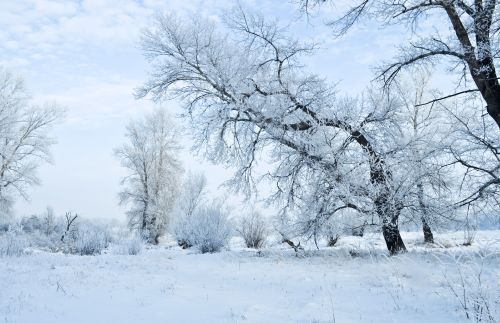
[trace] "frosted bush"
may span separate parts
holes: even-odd
[[[137,236],[134,236],[133,238],[127,241],[127,253],[130,255],[136,255],[141,253],[143,249],[144,245],[144,241],[141,237]]]
[[[23,217],[21,220],[20,224],[22,228],[23,231],[27,233],[31,233],[37,231],[41,231],[42,229],[42,222],[38,216],[34,215],[33,215],[29,217]]]
[[[217,252],[227,245],[231,236],[232,228],[227,213],[223,211],[220,205],[215,204],[213,205],[200,207],[192,215],[179,217],[175,224],[174,232],[177,240],[182,242],[187,246],[196,246],[202,253]]]
[[[110,236],[108,232],[102,228],[98,227],[98,226],[86,223],[87,224],[80,224],[77,229],[74,236],[70,241],[69,252],[81,255],[91,255],[100,254],[103,249],[107,248],[110,240]]]
[[[121,255],[137,255],[141,253],[145,245],[145,239],[138,234],[134,234],[132,235],[129,234],[120,236],[114,243],[115,245],[113,253]]]
[[[190,240],[192,235],[191,230],[192,232],[192,226],[189,222],[193,219],[193,215],[183,214],[181,212],[175,220],[172,225],[172,231],[177,241],[178,245],[184,249],[192,247],[191,241]]]
[[[0,234],[7,232],[12,223],[12,218],[10,215],[6,214],[4,214],[1,210],[1,206],[0,208]]]
[[[266,240],[268,233],[267,226],[265,221],[262,216],[259,212],[254,211],[242,217],[239,222],[236,230],[244,240],[247,247],[259,249],[263,246]]]
[[[28,246],[28,242],[25,238],[20,228],[15,227],[11,227],[7,232],[0,234],[0,256],[5,256],[9,257],[16,256],[20,256],[24,254],[25,250]]]

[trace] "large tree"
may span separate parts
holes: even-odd
[[[140,120],[131,121],[127,127],[126,136],[129,142],[116,150],[115,154],[120,160],[123,167],[127,168],[129,174],[121,180],[125,188],[120,194],[120,203],[131,205],[127,212],[130,228],[136,230],[150,243],[158,244],[158,238],[164,234],[179,191],[180,179],[182,169],[176,154],[179,148],[177,138],[178,132],[171,118],[163,109],[158,109]]]
[[[40,183],[36,171],[42,163],[52,161],[49,149],[56,141],[48,135],[50,131],[61,116],[61,111],[53,104],[47,104],[43,106],[32,105],[30,101],[22,79],[0,67],[0,200],[1,212],[8,213],[17,195],[28,199],[27,188]]]
[[[500,128],[500,85],[496,69],[500,51],[499,41],[500,23],[500,17],[496,0],[396,0],[392,1],[380,0],[354,0],[341,3],[348,8],[328,23],[338,35],[342,35],[360,20],[365,17],[378,17],[386,23],[401,23],[407,26],[418,36],[418,40],[401,46],[400,53],[393,62],[382,67],[380,75],[386,85],[390,84],[401,70],[412,65],[433,62],[440,58],[445,58],[457,68],[461,67],[462,79],[472,78],[475,87],[466,88],[459,92],[446,95],[445,98],[464,93],[479,92],[486,103],[486,111]],[[429,35],[430,28],[422,28],[427,24],[438,21],[438,19],[432,20],[437,15],[448,24],[450,33],[434,28]],[[342,2],[333,0],[302,0],[303,8],[309,10],[318,5],[329,2],[335,4]]]
[[[314,48],[290,38],[278,25],[265,22],[262,18],[248,15],[241,10],[235,16],[227,18],[228,33],[218,30],[215,25],[199,17],[194,17],[190,20],[180,20],[172,16],[160,16],[153,27],[144,33],[142,46],[153,67],[150,79],[138,93],[139,98],[150,94],[155,100],[175,97],[183,99],[187,117],[192,121],[194,134],[200,148],[202,145],[211,159],[237,166],[234,184],[247,186],[252,182],[254,166],[260,155],[270,153],[274,169],[266,176],[276,185],[278,197],[286,202],[286,210],[324,205],[317,213],[316,222],[348,207],[361,214],[368,213],[376,214],[389,251],[394,254],[406,250],[398,228],[399,215],[403,204],[393,186],[392,174],[385,160],[391,152],[390,143],[394,140],[389,129],[396,126],[390,119],[399,102],[389,97],[370,93],[359,99],[337,99],[333,88],[317,76],[306,73],[298,60],[299,56],[310,53]],[[314,200],[313,204],[303,204],[307,199]]]

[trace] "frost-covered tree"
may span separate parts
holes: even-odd
[[[453,105],[444,106],[448,114],[452,130],[447,138],[445,151],[448,155],[448,165],[461,175],[457,179],[458,186],[454,206],[477,215],[482,214],[499,217],[500,201],[500,143],[492,130],[497,126],[489,118],[477,110],[478,100],[470,97],[466,102],[458,101]]]
[[[500,12],[496,0],[396,0],[392,1],[380,0],[355,0],[351,1],[323,0],[302,0],[303,9],[309,10],[324,3],[341,4],[346,8],[328,23],[338,36],[345,33],[360,20],[366,17],[375,17],[389,24],[400,23],[411,29],[418,37],[417,41],[402,45],[398,56],[390,63],[382,67],[380,76],[386,84],[391,83],[404,68],[417,64],[426,64],[436,62],[441,58],[446,58],[454,69],[459,69],[462,81],[472,78],[474,86],[452,94],[448,94],[444,98],[471,92],[479,92],[486,105],[486,111],[500,128],[500,84],[497,72],[499,53]],[[443,22],[448,26],[448,30],[437,28],[430,28],[435,21]],[[499,129],[496,129],[497,139]]]
[[[136,230],[150,243],[158,243],[158,238],[164,234],[179,191],[180,179],[182,169],[176,154],[179,148],[177,139],[178,131],[169,115],[162,109],[158,109],[140,120],[131,121],[126,130],[126,136],[129,142],[116,150],[115,153],[121,162],[122,166],[128,169],[128,175],[122,179],[122,185],[126,186],[120,194],[120,203],[131,206],[127,212],[130,228]]]
[[[182,187],[182,191],[178,200],[178,207],[180,212],[188,216],[192,215],[197,208],[203,203],[206,197],[207,185],[207,181],[205,175],[202,173],[195,173],[189,172],[184,180]]]
[[[185,101],[184,107],[193,125],[193,131],[199,147],[203,146],[212,160],[237,166],[237,171],[233,182],[238,188],[251,186],[256,159],[264,152],[270,154],[270,162],[274,169],[265,177],[273,182],[277,189],[275,197],[284,204],[283,221],[296,225],[300,223],[313,229],[338,211],[348,208],[361,215],[370,214],[377,215],[389,252],[396,253],[406,250],[397,225],[403,203],[392,185],[392,173],[385,160],[392,148],[392,144],[397,137],[391,129],[397,126],[393,121],[394,110],[399,108],[399,101],[383,94],[371,92],[358,99],[338,99],[334,89],[318,76],[307,73],[300,64],[299,57],[312,52],[315,47],[292,39],[277,24],[265,22],[261,17],[247,15],[240,9],[237,14],[226,19],[226,26],[230,32],[226,33],[216,28],[215,24],[199,17],[184,21],[168,15],[158,18],[154,27],[144,33],[142,46],[153,67],[151,78],[137,94],[140,98],[150,94],[156,101],[168,97],[179,97]],[[300,214],[315,216],[311,221],[286,220],[286,216]]]
[[[48,135],[56,122],[60,119],[61,113],[54,103],[41,106],[31,104],[22,79],[0,67],[0,212],[8,213],[16,197],[20,196],[26,199],[28,198],[27,188],[40,183],[36,173],[39,166],[43,163],[52,161],[49,149],[56,141]]]
[[[453,179],[446,164],[447,157],[445,152],[446,142],[452,127],[446,123],[448,119],[444,110],[439,104],[422,105],[434,91],[429,90],[429,76],[425,71],[414,69],[404,78],[400,77],[396,83],[395,90],[401,99],[403,107],[399,114],[401,130],[400,148],[398,153],[393,157],[399,161],[399,165],[393,167],[400,173],[398,186],[405,191],[406,196],[405,201],[404,216],[411,221],[421,221],[425,242],[432,243],[434,239],[431,226],[441,224],[452,217],[449,206],[453,202],[448,196],[453,196]]]

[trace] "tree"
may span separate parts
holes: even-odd
[[[431,224],[437,224],[444,219],[443,213],[449,212],[448,206],[453,202],[448,197],[452,192],[452,177],[449,170],[446,166],[446,138],[450,135],[452,127],[446,124],[447,120],[445,111],[437,104],[421,105],[428,100],[431,91],[428,89],[430,77],[425,71],[414,69],[406,77],[401,77],[396,81],[395,88],[402,100],[403,108],[400,113],[400,117],[402,148],[397,158],[401,163],[401,185],[405,185],[407,195],[404,215],[411,219],[417,219],[421,222],[425,242],[430,243],[434,242]]]
[[[0,204],[2,212],[8,213],[17,195],[29,199],[27,188],[40,183],[36,171],[42,163],[52,161],[49,149],[56,141],[48,135],[61,116],[61,112],[54,103],[41,106],[31,105],[22,79],[0,67]]]
[[[338,211],[349,208],[361,214],[370,213],[377,214],[389,252],[393,254],[406,250],[398,228],[398,222],[402,204],[392,187],[392,174],[384,159],[390,151],[389,143],[394,139],[386,136],[394,125],[390,119],[399,103],[390,97],[370,92],[363,99],[337,99],[333,88],[317,76],[305,73],[297,57],[313,52],[314,46],[300,43],[286,35],[278,25],[266,23],[261,17],[249,16],[241,10],[237,15],[227,18],[226,24],[232,34],[220,33],[212,23],[195,16],[188,22],[179,20],[172,16],[159,16],[155,26],[144,33],[142,47],[154,69],[149,81],[136,93],[139,98],[150,94],[154,100],[179,97],[183,99],[199,148],[202,144],[212,160],[237,166],[234,184],[248,187],[253,181],[253,171],[257,157],[262,151],[270,152],[275,169],[266,176],[277,186],[276,197],[285,202],[284,212],[289,213],[297,208],[318,210],[315,222],[323,221]],[[304,204],[307,199],[313,203]]]
[[[204,202],[206,193],[207,185],[207,181],[205,175],[202,173],[196,173],[188,172],[186,177],[182,186],[182,193],[178,201],[179,211],[187,216],[191,216],[198,207]]]
[[[495,0],[397,0],[393,1],[377,0],[357,0],[350,2],[347,10],[329,23],[337,35],[341,35],[345,33],[362,18],[366,16],[377,17],[388,23],[402,23],[411,28],[413,32],[421,36],[418,41],[401,47],[399,56],[391,63],[382,68],[380,75],[385,84],[389,85],[404,68],[417,64],[425,64],[434,62],[440,58],[449,58],[456,68],[461,67],[462,80],[466,80],[468,75],[473,80],[475,88],[467,88],[462,91],[441,98],[448,98],[456,95],[478,91],[486,103],[486,111],[500,128],[500,85],[496,70],[499,48],[500,17]],[[424,21],[430,17],[434,12],[450,25],[450,33],[449,37],[442,36],[442,31],[436,28],[432,34],[426,36],[423,31],[419,34]],[[318,5],[327,2],[327,0],[302,0],[304,10],[309,10]]]
[[[131,205],[127,213],[130,228],[138,230],[149,243],[157,244],[159,237],[163,235],[168,224],[169,218],[179,192],[180,176],[182,169],[176,154],[179,148],[177,140],[177,131],[171,119],[163,109],[158,109],[141,120],[131,121],[127,127],[126,133],[129,143],[122,146],[115,151],[116,156],[120,159],[122,166],[128,169],[129,173],[122,181],[122,185],[126,186],[120,194],[120,204]]]
[[[445,150],[448,155],[448,165],[461,175],[456,182],[459,183],[454,206],[458,208],[465,208],[467,213],[471,211],[475,213],[498,214],[500,203],[500,144],[493,134],[492,130],[495,126],[491,120],[478,112],[475,99],[470,97],[465,105],[461,100],[450,106],[443,106],[447,112],[453,130],[447,138]]]

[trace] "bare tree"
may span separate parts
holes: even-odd
[[[491,131],[495,126],[491,120],[480,114],[475,107],[473,98],[470,98],[465,105],[461,100],[452,105],[443,106],[447,111],[453,129],[447,141],[446,151],[449,155],[449,165],[460,172],[461,176],[457,181],[459,194],[454,206],[467,209],[467,211],[484,212],[498,215],[498,210],[500,206],[500,144]]]
[[[116,156],[120,159],[122,166],[128,169],[129,173],[122,181],[122,185],[126,186],[120,194],[120,203],[131,205],[127,212],[130,228],[138,230],[149,243],[158,243],[158,238],[164,234],[179,191],[180,176],[182,169],[176,154],[179,148],[177,140],[177,130],[172,120],[163,109],[158,109],[141,120],[131,121],[127,127],[126,136],[130,142],[115,150]]]
[[[274,182],[277,188],[276,197],[284,201],[289,212],[315,190],[317,194],[314,205],[324,205],[322,216],[328,216],[342,209],[351,208],[361,213],[370,212],[378,216],[388,250],[394,254],[406,249],[397,226],[402,203],[392,188],[392,176],[384,158],[389,149],[387,143],[392,139],[385,136],[394,125],[390,117],[399,102],[386,96],[369,93],[363,99],[336,99],[333,88],[316,76],[305,73],[298,60],[298,56],[310,53],[314,47],[289,38],[276,24],[268,24],[262,18],[247,15],[241,9],[238,14],[227,19],[228,34],[217,31],[214,24],[195,16],[188,22],[169,16],[160,17],[153,28],[144,33],[142,45],[146,55],[155,67],[150,79],[137,94],[139,98],[150,94],[156,101],[169,96],[184,98],[186,113],[193,123],[193,130],[199,146],[204,145],[210,158],[215,161],[228,163],[238,167],[233,184],[247,188],[253,181],[253,170],[257,156],[264,150],[269,150],[276,168],[266,177]]]
[[[178,201],[178,206],[181,212],[187,216],[191,216],[194,212],[204,201],[206,196],[207,182],[205,175],[202,173],[196,173],[188,172],[186,177],[182,186],[182,192]]]
[[[448,214],[443,216],[443,213],[451,212],[448,207],[453,201],[446,197],[452,195],[452,186],[453,179],[446,165],[447,156],[445,150],[446,146],[445,142],[451,131],[451,126],[446,124],[447,118],[443,110],[437,103],[426,106],[422,105],[433,91],[428,89],[429,76],[425,71],[414,69],[407,75],[402,74],[396,82],[395,88],[401,98],[403,106],[400,115],[402,148],[397,157],[401,164],[397,168],[401,171],[400,182],[407,187],[405,202],[405,210],[404,215],[410,219],[417,219],[421,221],[425,242],[433,243],[434,239],[430,224],[437,224],[447,218],[453,218]]]
[[[53,104],[48,104],[42,107],[30,104],[22,79],[0,67],[0,203],[3,211],[8,212],[16,196],[20,196],[27,199],[28,195],[26,189],[40,183],[36,171],[42,162],[51,162],[51,157],[49,149],[56,141],[49,136],[49,132],[60,118],[62,112]]]
[[[43,220],[43,232],[44,232],[46,236],[50,236],[51,234],[55,232],[56,228],[57,228],[55,220],[55,216],[54,211],[52,207],[47,206],[46,211],[46,212],[43,217],[42,222]]]
[[[61,242],[63,242],[67,235],[71,233],[74,227],[76,219],[77,219],[78,215],[79,214],[74,214],[74,215],[70,212],[66,212],[65,215],[65,228],[61,237]]]
[[[387,86],[393,81],[400,71],[407,67],[417,64],[433,63],[440,58],[448,58],[455,68],[461,67],[462,79],[472,78],[475,86],[443,97],[438,100],[466,93],[479,91],[486,104],[486,111],[500,128],[500,85],[496,69],[496,63],[500,50],[499,44],[500,18],[496,0],[397,0],[393,1],[377,0],[356,0],[349,2],[347,9],[329,23],[337,35],[341,35],[345,33],[363,17],[377,17],[388,23],[403,23],[421,38],[417,41],[401,47],[399,56],[394,61],[381,69],[380,76]],[[432,34],[418,33],[434,12],[448,24],[450,31],[449,37],[443,35],[442,31],[436,28]],[[327,2],[337,3],[339,1],[317,0],[301,0],[302,5],[305,10],[310,10],[314,7]]]

